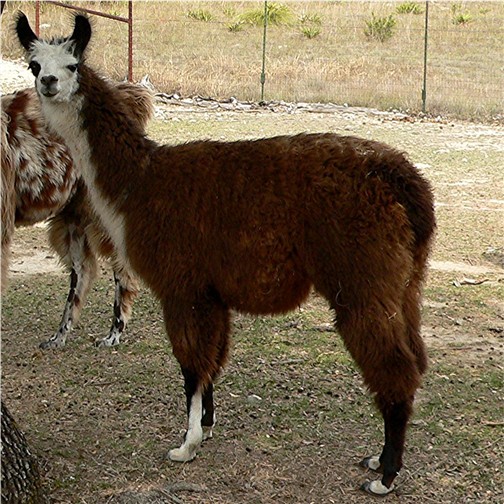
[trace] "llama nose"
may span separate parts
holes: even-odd
[[[53,75],[48,75],[50,76],[43,76],[41,79],[41,83],[46,86],[48,86],[58,81],[58,79],[57,77]]]

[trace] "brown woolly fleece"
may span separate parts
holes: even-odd
[[[433,197],[428,183],[402,153],[378,142],[330,134],[307,134],[250,141],[230,142],[199,141],[176,146],[159,146],[142,135],[116,97],[114,90],[83,64],[79,92],[83,96],[82,123],[92,150],[92,160],[97,169],[97,186],[125,218],[127,256],[135,271],[144,279],[163,304],[168,333],[178,360],[205,382],[212,379],[224,363],[228,344],[228,312],[230,308],[255,314],[287,312],[303,302],[312,284],[329,302],[336,313],[336,324],[349,350],[361,368],[370,390],[396,401],[412,396],[426,367],[425,350],[418,331],[420,292],[434,226]]]

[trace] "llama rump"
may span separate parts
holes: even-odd
[[[63,346],[73,325],[77,322],[87,294],[97,272],[97,255],[110,258],[113,266],[115,285],[114,320],[108,336],[95,342],[100,346],[119,345],[120,337],[130,316],[133,301],[138,291],[136,280],[119,260],[112,243],[91,208],[86,187],[80,177],[67,147],[59,137],[49,132],[43,118],[38,97],[35,89],[25,89],[2,97],[1,136],[2,205],[2,289],[6,283],[10,245],[15,226],[27,226],[48,219],[48,232],[50,244],[59,256],[61,262],[70,273],[70,289],[59,328],[50,339],[41,343],[41,348],[51,348]],[[152,97],[145,88],[125,83],[114,85],[136,122],[143,129],[153,113]]]
[[[384,419],[385,441],[381,454],[364,458],[362,466],[382,473],[381,478],[361,486],[370,494],[383,495],[391,492],[402,463],[406,430],[415,395],[428,361],[420,331],[420,299],[435,222],[431,187],[403,154],[381,143],[335,134],[305,134],[239,142],[198,141],[180,145],[159,145],[145,137],[116,90],[85,63],[84,53],[92,34],[88,17],[76,14],[73,33],[69,37],[45,41],[39,40],[22,13],[15,24],[19,40],[28,53],[44,115],[52,130],[63,137],[80,169],[93,206],[116,247],[117,255],[143,279],[160,301],[173,352],[181,367],[187,403],[188,429],[182,445],[169,452],[170,460],[184,462],[194,459],[204,437],[211,436],[214,423],[213,384],[228,355],[231,309],[254,314],[275,314],[295,309],[307,296],[312,286],[327,299],[335,315],[336,328],[356,361]]]
[[[3,156],[2,158],[1,180],[0,191],[1,213],[1,270],[0,285],[2,295],[6,290],[7,286],[10,248],[15,227],[15,209],[16,205],[15,188],[15,176],[13,170],[3,170]],[[4,151],[2,141],[2,157]],[[3,110],[2,112],[2,123],[3,121]]]

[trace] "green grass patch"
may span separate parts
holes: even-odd
[[[257,26],[263,26],[266,18],[269,25],[285,25],[291,23],[293,19],[293,14],[288,5],[275,2],[268,2],[266,10],[263,7],[243,12],[239,17],[239,20]]]
[[[396,12],[399,14],[411,14],[418,15],[424,13],[423,9],[420,4],[419,4],[415,2],[406,2],[402,3],[396,7]]]
[[[397,23],[395,17],[391,14],[387,16],[378,17],[373,11],[371,19],[366,21],[366,28],[364,29],[364,33],[368,39],[372,39],[377,40],[383,43],[391,38],[394,34]]]
[[[299,29],[305,38],[312,39],[317,37],[320,35],[321,31],[320,27],[316,26],[303,26]]]
[[[199,21],[208,22],[213,20],[214,18],[213,14],[208,10],[204,9],[198,9],[194,10],[189,10],[186,14],[188,18],[193,19]]]

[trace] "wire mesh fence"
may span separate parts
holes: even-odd
[[[170,88],[184,94],[202,94],[218,96],[231,96],[253,100],[318,101],[373,107],[384,109],[393,108],[415,111],[425,110],[432,113],[452,113],[466,117],[501,116],[504,106],[504,2],[342,2],[288,2],[284,4],[290,14],[288,21],[268,24],[265,32],[260,24],[238,23],[247,12],[262,10],[265,2],[202,2],[184,5],[181,10],[169,5],[160,10],[163,24],[169,27],[170,35],[164,46],[165,69],[172,76],[168,80]],[[153,73],[152,63],[156,60],[155,48],[145,46],[140,35],[136,39],[137,73]],[[390,18],[394,21],[388,37],[385,26],[384,38],[366,32],[373,21],[378,28],[380,21]],[[136,22],[140,33],[149,21],[138,16]],[[400,13],[404,5],[416,5],[415,12]],[[260,86],[263,62],[265,71],[264,86]],[[166,80],[162,75],[156,75],[155,82]]]
[[[418,112],[423,109],[432,114],[449,114],[470,118],[503,118],[504,111],[504,1],[370,1],[343,1],[288,1],[283,3],[258,1],[164,2],[134,2],[133,75],[137,80],[147,74],[159,90],[184,96],[201,95],[222,98],[232,96],[245,100],[275,100],[334,103]],[[127,29],[101,20],[96,23],[96,37],[91,58],[113,77],[124,77],[127,66]],[[78,2],[114,15],[126,15],[129,2],[102,2]],[[52,8],[48,3],[42,14],[42,22],[53,15]],[[263,22],[265,7],[268,14],[266,27]]]

